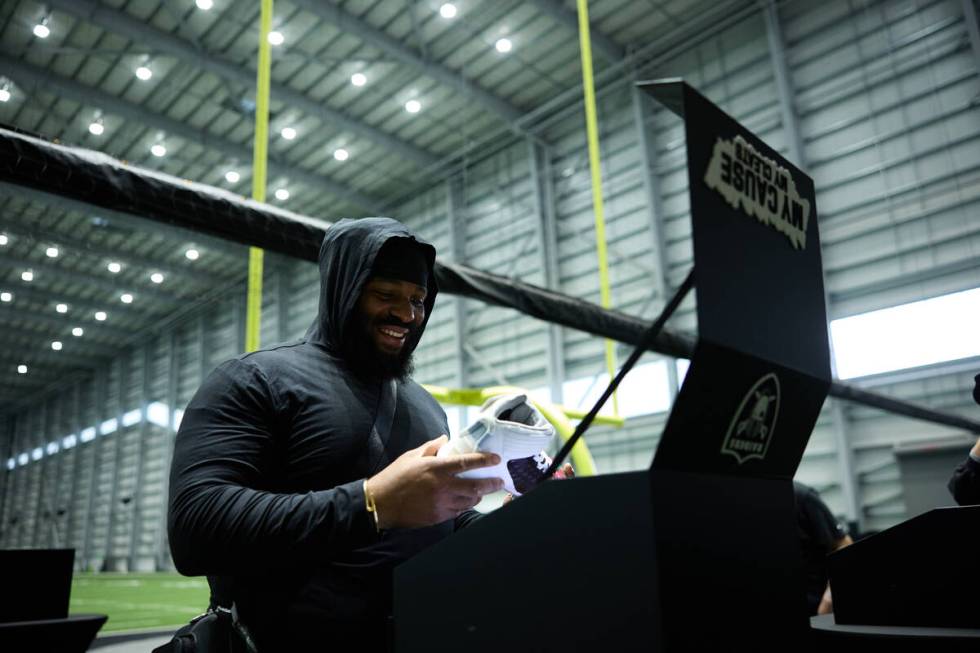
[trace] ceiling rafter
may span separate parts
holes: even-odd
[[[64,317],[56,317],[47,313],[28,309],[18,308],[16,313],[5,311],[3,307],[8,305],[3,303],[0,307],[0,324],[6,325],[17,322],[41,323],[49,326],[54,329],[65,329],[65,338],[70,337],[69,327],[76,326],[82,326],[86,329],[87,337],[93,337],[97,340],[101,337],[115,341],[121,341],[132,336],[133,331],[109,325],[104,322],[99,322],[90,317],[82,318],[76,316],[70,322]],[[111,318],[115,313],[110,309],[105,309]]]
[[[147,306],[145,302],[140,308],[133,305],[117,305],[116,301],[110,310],[105,303],[92,299],[80,299],[39,287],[28,287],[28,283],[17,287],[0,286],[5,291],[12,292],[14,304],[21,299],[32,301],[37,305],[48,305],[52,306],[58,303],[66,303],[70,310],[64,314],[68,320],[78,319],[78,310],[93,312],[100,310],[111,311],[115,315],[126,318],[141,319],[167,312],[163,307],[152,303]]]
[[[562,0],[533,0],[534,5],[541,11],[563,25],[572,30],[577,34],[579,29],[577,12],[567,8]],[[598,50],[607,58],[615,62],[623,60],[626,56],[626,50],[620,46],[609,37],[604,34],[590,21],[590,27],[589,31],[592,44]]]
[[[37,261],[7,253],[0,260],[0,269],[12,269],[16,270],[29,269],[35,272],[35,280],[27,283],[36,283],[43,284],[45,277],[53,278],[66,283],[83,283],[93,287],[101,288],[113,293],[128,292],[134,295],[137,299],[141,298],[160,302],[165,305],[170,305],[180,303],[187,297],[189,293],[171,294],[157,288],[152,288],[142,283],[132,283],[124,284],[117,280],[83,271],[63,268],[44,261]]]
[[[16,185],[5,181],[0,181],[0,196],[4,195],[22,197],[50,206],[99,218],[107,223],[99,228],[118,229],[121,223],[130,232],[147,232],[182,241],[232,257],[247,257],[248,249],[244,246],[198,232],[191,232],[176,226],[171,226],[158,221],[93,205],[65,196],[58,195],[29,187]]]
[[[44,367],[48,366],[64,368],[66,365],[75,369],[80,368],[93,369],[106,357],[102,356],[93,356],[62,351],[55,351],[50,349],[40,348],[34,351],[22,351],[12,352],[0,349],[0,361],[8,361],[12,365],[27,364],[29,374],[32,367]]]
[[[337,5],[319,0],[291,0],[292,4],[306,10],[338,28],[342,32],[353,35],[421,74],[449,87],[458,93],[476,101],[488,111],[507,124],[516,132],[525,133],[516,121],[524,114],[522,110],[472,82],[456,71],[440,63],[427,60],[413,49]]]
[[[120,35],[146,44],[152,48],[175,57],[194,67],[203,69],[223,79],[241,84],[248,88],[255,88],[255,74],[252,70],[240,67],[192,45],[186,41],[149,25],[125,13],[103,6],[92,0],[49,0],[47,4],[60,10],[103,27]],[[377,128],[357,120],[340,111],[328,107],[294,90],[272,82],[272,96],[317,118],[326,125],[336,126],[353,132],[382,146],[388,151],[416,164],[426,166],[436,162],[436,156],[416,146],[401,140]],[[250,155],[242,160],[252,160]]]
[[[38,332],[28,334],[5,334],[5,343],[18,343],[18,350],[10,353],[14,356],[31,357],[34,352],[41,351],[47,353],[48,349],[58,356],[62,355],[97,359],[103,359],[116,355],[120,348],[72,337],[69,339],[50,337]],[[58,340],[63,343],[63,349],[57,352],[49,347],[52,340]]]
[[[195,278],[197,271],[179,268],[151,256],[127,254],[118,248],[112,248],[86,242],[78,238],[78,234],[72,234],[35,227],[24,228],[0,219],[0,231],[8,235],[42,244],[56,244],[67,251],[103,258],[118,262],[127,268],[150,270],[164,274],[166,279],[186,279]],[[237,275],[222,274],[224,269],[208,270],[209,277],[216,276],[230,278]]]
[[[181,138],[188,142],[225,153],[230,158],[246,161],[253,159],[251,149],[201,130],[190,127],[174,119],[150,112],[148,108],[133,104],[47,70],[0,54],[0,64],[7,76],[15,78],[21,87],[27,89],[34,87],[55,89],[59,95],[81,103],[95,106],[106,112],[116,114],[127,119]],[[380,200],[370,197],[330,179],[292,165],[270,156],[271,177],[279,175],[295,181],[300,181],[314,189],[322,189],[359,207],[373,211],[381,204]]]

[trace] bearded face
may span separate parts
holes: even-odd
[[[346,336],[345,356],[357,372],[366,376],[403,379],[412,373],[412,346],[424,322],[426,289],[414,283],[375,276],[364,285]]]

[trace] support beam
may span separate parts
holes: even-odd
[[[88,339],[74,337],[67,333],[67,328],[59,330],[46,328],[38,329],[42,333],[35,333],[33,325],[30,330],[14,329],[8,329],[5,324],[0,323],[0,328],[5,332],[0,334],[0,342],[5,347],[11,347],[17,350],[9,353],[20,355],[25,352],[43,349],[49,351],[51,341],[60,340],[64,346],[63,350],[58,352],[51,351],[56,356],[75,354],[96,359],[114,356],[120,352],[118,347],[96,343]]]
[[[175,418],[179,376],[178,353],[178,343],[177,328],[170,331],[167,350],[167,379],[166,404],[168,411],[166,436],[164,436],[161,496],[164,503],[157,527],[156,540],[156,571],[170,571],[173,567],[170,554],[167,529],[168,517],[170,470],[173,454],[175,434],[177,429]]]
[[[768,46],[779,99],[783,131],[788,151],[788,158],[798,167],[805,170],[805,152],[800,134],[794,103],[794,94],[786,61],[786,54],[782,32],[780,26],[776,4],[770,0],[764,10]]]
[[[559,23],[577,34],[578,30],[578,18],[576,12],[567,8],[562,0],[534,0],[534,5],[543,13],[551,17]],[[592,42],[596,49],[611,61],[615,62],[623,60],[627,52],[613,40],[598,30],[595,26],[590,24],[590,33]]]
[[[0,269],[33,270],[35,277],[34,281],[24,283],[44,283],[45,276],[68,283],[82,284],[102,289],[112,293],[118,293],[124,290],[130,290],[138,302],[141,298],[159,303],[172,305],[182,303],[185,297],[196,294],[184,285],[178,289],[184,291],[178,294],[171,294],[150,286],[152,285],[147,277],[146,282],[128,283],[125,288],[121,281],[112,277],[107,271],[105,275],[67,269],[57,264],[44,261],[38,261],[5,252],[0,260]],[[118,302],[118,296],[113,299]]]
[[[99,425],[105,420],[103,411],[107,395],[107,372],[105,368],[101,368],[96,372],[94,384],[92,414],[96,430],[96,438],[88,443],[83,443],[80,438],[77,447],[88,447],[91,454],[91,461],[89,469],[89,482],[87,490],[87,504],[83,519],[84,529],[82,545],[81,568],[86,569],[91,565],[94,545],[95,496],[97,491],[102,450],[106,445],[106,437],[99,437]]]
[[[542,259],[543,273],[543,284],[545,288],[557,290],[560,285],[557,251],[557,231],[550,151],[545,147],[538,145],[529,138],[527,142],[530,173],[536,213],[535,230],[539,253]],[[548,383],[551,401],[555,403],[562,403],[563,384],[566,378],[564,362],[564,341],[562,329],[558,324],[547,323],[547,361]]]
[[[642,169],[642,181],[648,209],[647,216],[654,260],[654,271],[653,279],[657,298],[661,307],[665,306],[673,292],[668,277],[668,265],[662,221],[664,214],[659,179],[653,164],[655,157],[655,148],[645,121],[651,113],[650,97],[635,86],[631,90],[634,128],[638,137],[637,141]],[[672,404],[677,395],[679,382],[675,359],[665,358],[667,368],[669,397]]]
[[[47,0],[47,5],[98,25],[123,37],[170,55],[195,68],[205,70],[224,80],[235,83],[249,89],[255,86],[255,73],[251,70],[221,59],[181,39],[155,28],[131,15],[104,6],[92,0]],[[308,97],[283,85],[275,84],[272,88],[272,95],[289,105],[317,118],[325,126],[348,130],[383,147],[387,151],[420,166],[430,165],[436,161],[435,156],[419,148]],[[251,161],[251,154],[238,158],[242,161]],[[369,209],[371,204],[354,203]],[[338,197],[345,197],[342,192]]]
[[[146,108],[131,103],[51,72],[5,55],[0,55],[0,67],[24,89],[39,88],[87,106],[93,106],[141,125],[159,130],[205,148],[224,153],[227,157],[244,161],[251,160],[251,150],[246,147],[167,117],[149,112]],[[303,183],[315,190],[323,190],[358,207],[372,211],[382,203],[378,200],[350,189],[346,186],[270,156],[269,161],[273,176],[283,176]]]
[[[68,211],[73,211],[88,216],[97,217],[107,222],[106,230],[126,228],[135,234],[150,233],[179,241],[192,242],[199,247],[226,255],[239,261],[248,247],[197,231],[168,225],[160,221],[120,212],[86,203],[72,198],[6,182],[0,180],[0,195],[21,196],[29,200]]]
[[[508,125],[517,133],[523,132],[516,122],[524,112],[465,78],[459,73],[442,64],[427,60],[408,46],[379,29],[374,27],[344,10],[340,5],[320,0],[293,0],[293,4],[306,10],[338,28],[342,33],[353,35],[422,75],[429,77],[450,88],[456,92],[475,101]]]
[[[186,267],[175,267],[159,258],[140,254],[138,258],[127,255],[123,250],[80,240],[77,233],[66,233],[51,229],[18,226],[18,217],[0,217],[0,232],[37,245],[57,245],[61,248],[75,253],[118,262],[127,268],[164,273],[166,282],[181,280],[191,281],[195,279],[195,274]],[[230,278],[226,270],[220,269],[208,273],[210,277],[219,277]]]
[[[66,523],[65,547],[75,548],[76,535],[79,522],[75,498],[80,490],[80,482],[82,462],[81,449],[77,446],[81,443],[76,440],[76,444],[71,450],[72,465],[70,490],[66,505],[68,512]],[[77,435],[82,430],[80,384],[75,382],[72,386],[71,413],[71,432]],[[77,569],[79,562],[76,558],[75,564]]]
[[[961,0],[961,6],[965,23],[965,27],[972,47],[976,68],[977,75],[980,75],[980,26],[978,26],[978,17],[972,0]]]
[[[64,334],[66,339],[71,338],[69,328],[76,325],[84,327],[86,331],[85,337],[90,338],[94,336],[97,341],[101,338],[120,339],[126,338],[132,335],[132,331],[108,325],[91,317],[80,317],[76,315],[71,321],[66,317],[51,313],[34,311],[23,307],[8,308],[9,304],[0,304],[0,323],[5,325],[18,324],[26,322],[43,324],[59,330]],[[114,313],[112,309],[107,308],[109,319],[113,318]]]
[[[115,317],[136,320],[143,320],[151,317],[167,315],[169,311],[163,306],[145,302],[142,306],[121,304],[116,298],[113,302],[104,301],[99,302],[88,299],[79,300],[62,292],[52,291],[33,283],[5,284],[0,280],[0,289],[12,293],[12,302],[4,305],[17,309],[19,314],[24,305],[22,302],[32,302],[35,311],[46,310],[48,315],[55,315],[55,306],[59,303],[66,303],[70,310],[60,318],[62,328],[57,330],[59,335],[64,335],[68,326],[84,326],[81,322],[87,322],[95,327],[103,324],[91,321],[95,311],[104,310],[111,313]],[[0,310],[0,316],[4,311]]]
[[[147,410],[151,388],[151,378],[150,371],[152,363],[152,349],[148,342],[142,349],[142,364],[140,389],[138,403],[141,414],[141,419],[137,432],[136,467],[134,471],[135,478],[129,520],[130,531],[129,536],[127,569],[130,573],[138,571],[139,544],[141,540],[143,521],[141,517],[141,506],[143,494],[145,459],[147,449],[145,442],[149,436],[149,424]]]
[[[458,179],[450,178],[446,183],[446,200],[447,222],[449,230],[450,249],[453,262],[461,264],[466,263],[464,226],[458,214],[463,204]],[[467,330],[467,309],[465,297],[459,296],[453,298],[454,316],[454,340],[456,364],[455,385],[460,388],[468,387],[469,381],[466,346]],[[459,411],[457,429],[462,432],[467,426],[467,411],[462,406]]]
[[[29,371],[27,377],[37,373],[42,370],[49,370],[53,379],[69,370],[86,369],[93,369],[106,360],[102,357],[63,351],[55,352],[48,347],[40,347],[33,351],[16,350],[12,351],[8,350],[9,345],[5,345],[0,352],[0,363],[9,369],[11,376],[21,376],[18,374],[14,375],[14,368],[20,364],[26,364]]]
[[[784,42],[776,5],[770,0],[764,11],[770,54],[777,86],[784,133],[792,162],[805,171],[807,164],[806,156],[795,110],[794,99],[795,95],[786,61]],[[860,483],[848,430],[848,424],[840,399],[828,398],[837,453],[838,469],[846,517],[858,525],[859,530],[863,525],[863,511],[860,498]],[[828,322],[827,329],[832,377],[837,378],[834,349]],[[832,311],[825,278],[824,283],[824,297],[828,316]]]

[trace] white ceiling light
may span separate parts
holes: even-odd
[[[281,136],[287,140],[294,140],[297,134],[295,129],[291,127],[286,127],[281,130]]]
[[[200,254],[198,250],[191,248],[185,251],[185,257],[190,260],[196,260],[199,258]]]
[[[108,271],[112,273],[119,273],[121,270],[121,264],[117,262],[109,262],[107,266]]]
[[[8,244],[8,236],[4,234],[0,234],[0,246],[4,246]]]
[[[0,302],[6,302],[8,303],[12,301],[13,297],[11,293],[9,292],[0,292]]]
[[[73,336],[77,337],[81,337],[83,335],[84,331],[81,327],[74,327],[71,332]]]
[[[46,248],[46,256],[50,258],[57,258],[60,252],[58,248],[54,246]]]
[[[63,347],[63,343],[60,341],[53,341],[51,344],[51,348],[56,351],[60,351]]]
[[[346,161],[349,157],[349,152],[345,149],[339,148],[333,152],[334,158],[338,161]]]
[[[101,120],[94,120],[88,127],[88,131],[92,134],[98,136],[104,134],[104,126]]]
[[[6,85],[2,86],[4,87],[0,87],[0,102],[7,102],[11,99],[11,95]]]
[[[196,6],[200,9],[206,11],[210,10],[213,6],[213,0],[196,0]]]
[[[457,9],[455,5],[451,3],[445,3],[440,7],[439,12],[443,18],[448,19],[454,18],[457,14]]]
[[[108,318],[106,312],[102,311],[98,311],[94,313],[94,318],[98,321],[104,321]]]
[[[405,110],[410,113],[418,113],[421,109],[421,103],[418,101],[413,99],[406,102],[405,105]]]
[[[276,46],[281,45],[284,41],[284,37],[282,33],[278,31],[270,31],[268,35],[268,41],[271,45]]]
[[[47,18],[44,18],[41,22],[35,25],[33,29],[33,34],[39,38],[43,39],[48,37],[50,33],[50,30],[47,26]]]
[[[64,303],[60,303],[56,305],[56,311],[59,313],[63,314],[68,312],[68,305]]]
[[[152,154],[157,157],[162,157],[166,155],[167,151],[165,146],[160,143],[155,143],[150,149]]]
[[[132,303],[134,298],[132,297],[134,296],[129,293],[124,293],[120,296],[120,300],[124,303],[126,304],[130,304]]]
[[[237,171],[233,170],[228,170],[224,176],[227,182],[232,183],[237,183],[240,179],[240,175]]]
[[[280,188],[275,191],[275,196],[277,200],[283,201],[287,200],[290,196],[289,191],[284,188]]]
[[[33,281],[34,277],[32,270],[26,270],[21,273],[21,277],[23,281],[28,282]]]
[[[164,274],[157,272],[155,272],[150,275],[150,280],[154,283],[159,284],[164,281]]]
[[[137,68],[135,72],[137,78],[143,81],[147,81],[152,78],[153,74],[151,69],[144,65]]]
[[[28,368],[25,364],[21,364],[17,366],[17,372],[20,374],[25,374],[28,372]]]
[[[512,49],[512,43],[509,39],[505,38],[501,38],[496,41],[495,46],[496,50],[500,53],[509,53]]]
[[[360,87],[366,85],[367,79],[365,75],[361,73],[354,73],[350,79],[351,83],[355,86]]]

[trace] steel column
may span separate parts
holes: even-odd
[[[450,249],[453,262],[465,265],[465,225],[460,223],[459,211],[463,203],[458,179],[450,178],[446,183],[446,200],[447,222],[449,229]],[[469,380],[467,369],[467,355],[466,344],[467,328],[466,324],[467,312],[466,300],[461,296],[455,296],[453,300],[456,355],[456,364],[455,383],[458,388],[467,387]],[[461,431],[467,427],[467,410],[462,406],[458,413],[457,429]]]
[[[138,436],[135,477],[135,483],[132,494],[132,508],[130,516],[130,538],[128,554],[128,571],[133,572],[137,567],[138,544],[141,538],[142,521],[138,521],[141,512],[140,505],[143,494],[143,480],[145,465],[144,457],[146,450],[145,441],[149,435],[148,422],[148,406],[150,391],[150,371],[152,364],[152,351],[150,343],[143,346],[142,382],[140,389],[139,403],[141,419],[138,431]]]
[[[634,86],[631,91],[634,128],[639,136],[637,140],[643,173],[642,180],[645,195],[647,199],[649,231],[652,243],[652,252],[654,256],[654,279],[656,295],[660,305],[665,305],[672,293],[667,273],[668,267],[662,221],[664,215],[659,180],[653,164],[655,157],[655,148],[646,125],[646,120],[652,109],[648,96],[642,91]],[[672,404],[678,392],[679,382],[675,359],[665,358],[668,380],[669,397]]]
[[[791,160],[805,172],[807,165],[806,156],[794,106],[794,91],[787,64],[783,37],[776,5],[770,1],[764,11],[770,54],[779,95],[779,101],[785,135]],[[863,524],[863,512],[859,496],[859,480],[849,436],[846,416],[839,400],[828,398],[837,452],[837,459],[846,516],[861,528]],[[833,343],[828,322],[827,327],[832,377],[837,378]],[[825,279],[824,296],[828,316],[832,313]]]
[[[172,568],[167,530],[169,499],[170,468],[172,460],[176,427],[175,413],[177,398],[179,373],[178,360],[178,343],[177,330],[170,332],[167,359],[168,375],[167,390],[165,402],[168,409],[167,432],[164,438],[161,494],[164,504],[162,509],[157,531],[156,568],[158,572]]]
[[[557,254],[557,229],[554,202],[554,191],[549,149],[529,139],[527,141],[529,164],[534,195],[536,218],[535,228],[539,252],[542,258],[544,287],[555,290],[559,289],[560,283]],[[565,380],[564,353],[564,341],[562,328],[555,324],[547,324],[548,382],[551,401],[555,403],[562,403],[562,387]]]

